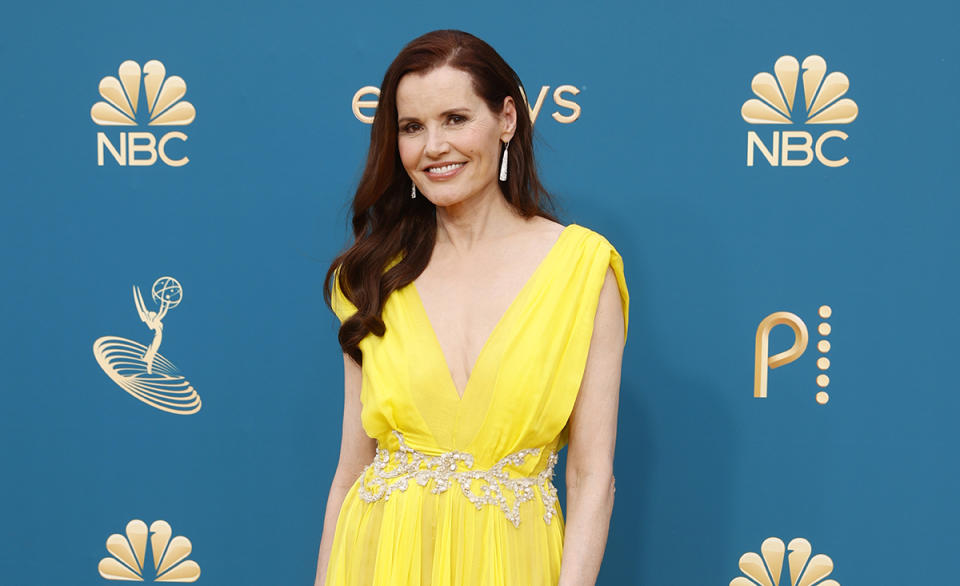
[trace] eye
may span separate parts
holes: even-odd
[[[453,114],[448,117],[448,120],[453,124],[460,124],[466,121],[467,119],[465,116],[457,114]]]
[[[420,130],[420,124],[411,122],[404,125],[400,128],[401,132],[409,134],[414,133]]]

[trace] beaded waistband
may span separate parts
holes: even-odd
[[[539,487],[546,512],[543,517],[546,523],[550,524],[557,498],[557,492],[552,482],[554,467],[558,459],[557,451],[551,450],[547,460],[547,467],[535,476],[525,477],[512,477],[503,469],[507,464],[522,465],[527,456],[540,454],[544,448],[528,448],[509,454],[488,469],[473,471],[474,455],[457,451],[450,451],[434,456],[423,453],[407,446],[401,432],[392,430],[399,443],[399,449],[392,454],[389,450],[378,447],[374,461],[364,469],[358,491],[360,498],[369,503],[389,499],[390,494],[396,490],[405,491],[409,480],[413,479],[421,486],[425,486],[431,479],[435,482],[430,492],[437,494],[446,491],[454,480],[459,485],[463,494],[479,511],[485,505],[496,505],[503,511],[507,519],[518,527],[520,523],[519,505],[534,498],[534,486]],[[480,493],[473,491],[472,484],[475,480],[480,482]],[[508,502],[505,491],[509,491],[513,496],[512,507]],[[458,462],[462,462],[467,469],[458,471]],[[372,468],[373,476],[368,483],[367,474]],[[396,466],[388,470],[391,459]]]

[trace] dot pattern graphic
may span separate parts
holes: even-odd
[[[829,352],[831,347],[830,341],[825,338],[832,332],[831,324],[823,320],[817,327],[818,332],[824,339],[818,340],[817,347],[821,354],[825,354]],[[819,370],[824,371],[817,375],[816,380],[816,384],[821,388],[825,388],[829,385],[830,379],[826,372],[830,366],[830,359],[826,356],[820,356],[817,361],[817,366]],[[822,305],[818,310],[819,317],[825,320],[832,316],[832,309],[827,305]],[[816,395],[816,402],[822,405],[826,404],[829,400],[829,394],[825,391],[821,390]]]

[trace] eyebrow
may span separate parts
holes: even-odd
[[[470,109],[466,107],[459,107],[457,108],[449,109],[441,113],[439,117],[445,117],[451,115],[451,114],[472,113]],[[398,120],[398,124],[413,121],[418,121],[418,119],[414,117],[403,117]]]

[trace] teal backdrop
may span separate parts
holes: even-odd
[[[110,584],[98,571],[111,534],[123,535],[130,520],[165,521],[192,545],[189,555],[205,585],[312,585],[326,496],[338,456],[343,383],[336,319],[322,301],[321,281],[331,259],[347,242],[348,206],[362,167],[371,129],[351,111],[357,89],[379,85],[387,65],[406,41],[435,28],[461,28],[486,39],[518,71],[531,97],[549,85],[535,128],[541,174],[558,199],[563,223],[578,223],[604,234],[623,256],[632,304],[621,388],[614,512],[599,584],[724,586],[745,575],[738,561],[770,538],[804,540],[833,563],[829,578],[842,585],[951,584],[960,518],[956,381],[958,254],[958,9],[946,0],[912,2],[488,2],[483,4],[302,2],[251,3],[18,2],[5,7],[0,32],[0,102],[5,140],[0,141],[3,401],[0,410],[0,583],[12,586]],[[177,279],[183,297],[164,317],[161,351],[203,401],[191,415],[158,410],[112,380],[91,349],[105,335],[147,346],[155,335],[139,317],[131,289],[140,288],[145,313],[162,309],[150,291],[161,276]],[[800,89],[788,124],[752,124],[740,114],[754,77],[787,56],[822,56],[828,72],[843,72],[858,113],[849,123],[805,124]],[[100,82],[126,62],[162,61],[168,76],[181,76],[196,116],[189,125],[149,126],[143,104],[132,127],[98,125],[91,117]],[[760,321],[777,311],[791,312],[810,332],[806,352],[768,374],[766,399],[754,397],[755,343]],[[119,152],[120,132],[179,133],[164,144],[167,159],[187,164],[120,165],[100,138],[105,160],[98,165],[98,132]],[[773,164],[754,146],[755,164],[747,166],[749,132],[770,149],[775,132],[795,132],[788,160],[805,162],[804,132],[813,144],[828,130],[845,134],[822,142],[823,160],[848,163]],[[784,324],[771,331],[769,355],[791,348],[795,334]],[[580,109],[576,121],[561,123],[550,114],[574,115],[552,97],[561,84],[577,88],[563,95]],[[149,137],[141,137],[137,159],[150,160]]]

